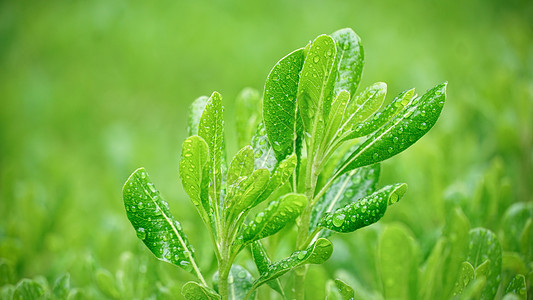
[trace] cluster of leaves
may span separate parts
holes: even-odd
[[[209,97],[200,97],[191,104],[189,116],[189,137],[184,141],[179,169],[183,186],[196,208],[209,233],[218,265],[218,272],[214,275],[211,289],[198,266],[194,250],[180,224],[174,217],[144,168],[137,169],[124,184],[123,197],[128,217],[139,237],[158,259],[177,265],[196,276],[199,282],[191,281],[183,286],[182,293],[186,299],[253,298],[258,287],[266,283],[284,298],[286,292],[277,278],[295,269],[294,297],[303,299],[303,285],[307,264],[321,264],[331,257],[333,246],[327,238],[333,232],[348,233],[377,222],[385,213],[388,206],[398,201],[408,189],[405,184],[390,185],[377,190],[381,162],[405,150],[430,130],[437,120],[444,104],[446,84],[440,84],[418,97],[412,89],[401,93],[389,103],[385,105],[386,83],[376,83],[357,93],[363,67],[364,53],[359,37],[350,29],[342,29],[330,35],[321,35],[305,47],[295,50],[280,60],[268,75],[262,99],[257,92],[245,89],[237,102],[237,134],[239,143],[251,142],[239,150],[228,165],[226,154],[222,98],[216,91]],[[272,263],[261,242],[297,221],[296,247],[288,257]],[[246,248],[250,249],[259,276],[254,277],[247,269],[234,263],[238,254]],[[338,279],[329,284],[332,293],[348,299],[353,297],[353,290]],[[253,137],[251,128],[256,128]]]

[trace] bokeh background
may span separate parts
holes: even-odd
[[[514,202],[533,202],[533,1],[502,1],[313,1],[202,1],[62,1],[1,1],[0,8],[0,253],[4,284],[16,284],[21,278],[35,278],[50,286],[59,275],[69,272],[72,285],[86,298],[125,297],[120,286],[144,286],[142,297],[172,295],[179,298],[179,286],[192,277],[170,265],[158,261],[142,246],[126,217],[121,195],[122,184],[136,167],[145,166],[199,252],[203,269],[213,267],[208,243],[192,204],[187,199],[178,178],[179,151],[186,134],[186,110],[191,100],[216,90],[223,94],[230,157],[237,149],[232,146],[234,101],[241,88],[252,87],[261,91],[270,68],[283,56],[320,34],[351,26],[362,39],[366,55],[362,87],[381,80],[389,84],[388,101],[401,91],[413,87],[420,93],[441,82],[448,81],[448,99],[439,121],[427,136],[405,152],[383,164],[381,183],[408,182],[409,192],[371,232],[390,222],[403,223],[420,246],[422,259],[428,255],[443,228],[446,198],[460,199],[472,226],[484,226],[498,233],[501,215]],[[370,237],[367,251],[359,250],[367,231],[336,237],[333,258],[319,272],[330,275],[341,269],[368,287],[379,290]],[[489,201],[504,203],[489,217],[467,203],[474,202],[481,208]],[[483,194],[483,186],[492,192]]]

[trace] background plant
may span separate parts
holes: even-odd
[[[103,299],[110,288],[124,292],[124,280],[130,282],[142,298],[179,295],[182,284],[194,278],[187,273],[151,258],[124,216],[119,187],[136,166],[145,165],[170,203],[170,209],[187,230],[193,245],[210,238],[196,225],[201,222],[182,189],[176,171],[179,150],[186,136],[186,119],[178,117],[198,94],[223,88],[227,130],[235,126],[235,100],[241,86],[261,88],[272,65],[290,49],[296,49],[321,32],[330,32],[343,27],[352,27],[363,37],[367,54],[362,87],[378,81],[387,81],[389,94],[396,95],[406,87],[416,86],[419,93],[445,77],[450,83],[449,100],[436,127],[408,151],[384,163],[379,186],[401,181],[410,185],[408,195],[378,223],[355,234],[332,236],[336,253],[321,267],[310,268],[307,277],[318,285],[308,285],[307,294],[323,300],[325,278],[335,278],[342,271],[361,282],[366,289],[382,294],[384,288],[373,250],[383,231],[393,221],[404,225],[421,249],[417,256],[420,267],[436,244],[446,220],[444,199],[453,193],[466,204],[483,193],[477,191],[493,161],[500,161],[504,194],[479,197],[479,204],[494,198],[503,204],[494,216],[501,220],[507,206],[531,201],[531,104],[530,81],[530,3],[473,1],[430,3],[415,1],[398,6],[360,1],[307,2],[304,6],[291,2],[238,2],[231,5],[199,1],[187,4],[172,1],[153,3],[93,2],[1,3],[0,15],[1,54],[0,91],[2,106],[0,113],[0,251],[12,271],[7,284],[15,286],[22,278],[34,278],[41,273],[51,285],[65,272],[71,273],[71,282],[85,297]],[[483,226],[492,230],[499,238],[504,253],[518,250],[517,246],[503,242],[501,222],[473,220],[480,211],[460,206],[473,227]],[[121,264],[121,258],[131,256],[140,272],[133,275]],[[228,133],[228,151],[230,159],[237,150]],[[201,261],[203,271],[209,269],[211,261]],[[507,289],[503,274],[499,290]],[[199,257],[206,256],[202,247],[197,247]],[[253,271],[254,265],[243,265]],[[357,245],[370,245],[365,250]]]

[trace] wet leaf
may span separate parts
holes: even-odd
[[[231,162],[228,170],[227,181],[228,186],[234,185],[240,177],[245,177],[251,175],[254,169],[254,154],[253,150],[251,146],[245,146],[237,153]]]
[[[264,274],[264,273],[268,272],[268,268],[271,263],[271,261],[263,246],[260,241],[256,241],[251,244],[251,249],[252,257],[260,275]],[[285,294],[278,278],[267,282],[270,287],[277,292],[285,299]]]
[[[198,127],[203,112],[209,99],[209,97],[205,96],[201,96],[194,100],[191,104],[189,108],[188,125],[188,134],[189,136],[198,135]]]
[[[57,278],[53,286],[52,292],[54,296],[58,299],[66,299],[70,291],[70,274],[66,273]]]
[[[159,192],[155,187],[144,168],[139,168],[129,177],[124,186],[123,191],[123,198],[128,218],[136,231],[138,237],[151,251],[158,259],[177,265],[187,271],[198,275],[198,269],[194,257],[194,251],[183,231],[179,222],[175,220],[170,211],[167,204],[161,197]]]
[[[516,295],[519,296],[519,299],[526,300],[527,298],[527,288],[526,281],[524,275],[520,274],[518,274],[512,279],[506,288],[505,291],[506,294],[511,293]]]
[[[295,251],[287,258],[272,264],[268,267],[268,271],[262,274],[254,283],[254,289],[269,281],[277,278],[291,270],[303,264],[321,264],[328,260],[333,251],[333,247],[330,241],[321,237],[312,245],[305,250]]]
[[[198,126],[198,135],[204,139],[208,146],[209,154],[208,166],[210,182],[209,192],[214,205],[218,204],[220,200],[221,187],[222,183],[222,153],[224,142],[222,98],[218,92],[213,92],[206,104]]]
[[[16,286],[13,293],[13,300],[37,299],[41,299],[45,292],[44,288],[37,282],[33,280],[27,279],[22,279]]]
[[[308,143],[312,140],[320,141],[322,137],[332,100],[332,85],[328,84],[330,81],[330,74],[335,63],[336,51],[336,46],[334,41],[329,35],[321,35],[313,41],[305,59],[298,88],[298,106],[303,122],[306,139]]]
[[[211,206],[208,193],[209,175],[209,170],[207,169],[209,156],[208,144],[199,136],[189,136],[184,142],[182,148],[182,155],[179,167],[180,174],[182,185],[188,195],[206,224],[210,224]]]
[[[265,128],[264,123],[260,123],[257,127],[256,132],[252,138],[251,145],[254,151],[254,164],[256,169],[260,169],[265,168],[272,172],[277,164],[278,162],[275,155],[274,150],[270,144],[267,137]]]
[[[257,90],[250,88],[245,88],[237,96],[235,104],[235,122],[237,134],[237,142],[239,147],[243,147],[248,144],[261,118],[260,113],[261,95]]]
[[[242,242],[247,244],[271,235],[275,234],[289,223],[298,217],[307,204],[307,198],[301,194],[287,194],[277,200],[271,202],[266,209],[258,213],[248,224],[243,227]]]
[[[310,232],[314,230],[323,216],[327,213],[329,213],[367,196],[375,191],[380,175],[380,164],[375,164],[373,165],[363,167],[343,175],[337,179],[327,191],[324,196],[319,199],[315,205],[311,217]]]
[[[190,281],[183,285],[181,292],[184,298],[188,300],[218,300],[222,298],[218,295],[215,291],[208,287],[199,284],[196,282]]]
[[[413,144],[430,130],[437,120],[444,104],[445,98],[446,82],[433,88],[420,97],[413,99],[399,114],[370,136],[350,156],[344,163],[344,167],[336,174],[337,177],[356,168],[376,163],[389,158],[403,151]]]
[[[350,95],[348,91],[343,90],[338,93],[337,97],[333,100],[331,109],[328,116],[327,126],[325,138],[326,141],[331,141],[338,132],[340,128],[343,123],[343,119],[348,105],[350,100]]]
[[[475,272],[474,267],[468,262],[466,261],[461,264],[461,269],[455,283],[452,295],[455,296],[462,294],[465,288],[473,281],[475,276]]]
[[[327,300],[351,300],[355,299],[355,290],[343,281],[339,279],[335,279],[334,281],[332,280],[328,281],[328,293]]]
[[[239,300],[244,299],[252,287],[254,280],[251,274],[244,268],[237,264],[231,266],[230,271],[228,275],[228,299],[233,300]],[[215,290],[219,290],[218,281],[219,283],[219,275],[217,271],[213,277],[214,286]],[[254,291],[249,299],[255,299],[255,293]]]
[[[224,202],[224,211],[226,216],[226,220],[232,220],[245,213],[254,206],[258,199],[265,189],[268,183],[270,176],[270,172],[265,169],[255,170],[250,176],[245,177],[241,177],[238,181],[228,188],[228,192]]]
[[[486,261],[490,262],[489,268],[485,271],[486,283],[481,295],[481,299],[493,299],[497,291],[501,276],[502,250],[498,240],[492,232],[484,228],[477,228],[470,230],[469,234],[470,242],[467,257],[467,261],[471,263],[477,273],[483,271],[476,271]]]
[[[274,169],[271,175],[267,186],[259,198],[255,205],[257,205],[268,198],[273,192],[286,183],[294,172],[297,162],[296,154],[292,154],[285,159],[280,162]]]
[[[336,31],[330,35],[335,41],[337,52],[334,72],[335,76],[334,87],[333,91],[335,96],[339,94],[343,89],[349,92],[351,96],[354,96],[360,81],[364,63],[364,50],[360,39],[351,28],[345,28]]]
[[[319,226],[338,232],[344,232],[342,233],[352,232],[358,229],[372,224],[378,221],[384,215],[388,205],[391,205],[400,200],[407,190],[407,185],[402,183],[387,186],[377,191],[369,196],[363,198],[359,201],[349,204],[342,208],[338,209],[332,213],[328,213],[322,217]]]
[[[298,84],[305,56],[304,49],[302,48],[292,52],[280,60],[273,68],[270,72],[267,78],[263,99],[263,114],[264,122],[268,138],[271,142],[275,155],[278,160],[282,160],[288,155],[295,152],[296,144],[296,133],[299,132],[297,118],[297,113],[296,100],[298,89]]]

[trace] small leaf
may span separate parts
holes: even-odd
[[[66,273],[57,278],[54,284],[52,291],[53,295],[58,299],[66,299],[69,293],[70,289],[70,274]]]
[[[33,280],[27,279],[22,279],[16,286],[13,295],[13,300],[37,299],[41,299],[45,292],[44,288],[37,282]]]
[[[464,290],[474,279],[475,275],[475,271],[473,266],[467,261],[466,261],[462,263],[461,268],[459,275],[456,280],[453,292],[453,296],[456,296],[462,294]]]
[[[251,175],[254,169],[254,154],[253,150],[251,146],[246,146],[240,150],[235,156],[231,162],[228,170],[227,181],[227,185],[230,186],[235,184],[237,180],[241,177],[245,177]]]
[[[324,196],[319,199],[313,208],[313,212],[311,217],[310,232],[313,231],[318,224],[320,220],[325,214],[336,210],[360,199],[367,196],[375,191],[380,175],[380,164],[375,164],[373,165],[364,167],[351,171],[347,174],[345,174],[338,178],[327,191]]]
[[[476,271],[476,273],[481,272],[476,270],[486,261],[490,262],[489,270],[485,270],[486,284],[481,295],[481,299],[493,299],[496,294],[500,280],[501,274],[502,254],[502,250],[497,238],[492,232],[484,228],[477,228],[470,230],[469,234],[470,238],[470,243],[466,261],[470,262]]]
[[[321,264],[329,259],[333,251],[333,247],[330,241],[321,237],[312,245],[305,250],[295,251],[287,258],[272,264],[268,267],[268,271],[262,274],[254,283],[254,289],[269,281],[277,278],[284,274],[290,270],[304,264]]]
[[[407,190],[407,184],[393,184],[385,187],[368,196],[363,198],[359,201],[350,204],[331,213],[325,214],[318,225],[337,232],[344,232],[342,233],[352,232],[358,229],[372,224],[378,221],[384,215],[388,205],[391,205],[400,200]]]
[[[268,138],[273,143],[272,146],[276,157],[280,160],[284,158],[295,151],[296,145],[296,133],[300,131],[297,126],[296,101],[300,76],[305,56],[304,49],[302,48],[292,52],[280,60],[273,68],[270,72],[267,78],[263,99],[263,114],[264,122]]]
[[[334,96],[339,94],[342,89],[348,91],[351,96],[354,96],[360,81],[364,63],[364,50],[360,39],[351,28],[344,28],[332,33],[331,36],[335,41],[337,52],[335,67],[335,71]]]
[[[475,300],[482,299],[481,296],[486,284],[486,280],[485,276],[480,278],[475,278],[464,290],[457,298],[460,300]]]
[[[413,294],[416,290],[418,265],[417,264],[416,250],[413,244],[414,240],[407,230],[402,226],[394,225],[388,225],[383,232],[378,245],[378,263],[383,285],[384,295],[386,299],[414,299]]]
[[[226,220],[232,220],[239,215],[243,215],[257,203],[257,200],[265,189],[268,183],[270,175],[269,171],[265,169],[261,169],[254,171],[249,177],[241,177],[238,181],[228,188],[228,192],[224,202],[224,211],[226,215]]]
[[[339,279],[335,279],[334,281],[332,280],[328,281],[328,285],[327,287],[329,291],[328,292],[327,300],[332,300],[336,299],[341,300],[351,300],[355,299],[355,290],[343,281]]]
[[[205,96],[201,96],[193,101],[190,106],[189,108],[188,125],[188,134],[189,136],[198,135],[198,127],[203,112],[209,99],[209,97]]]
[[[257,205],[268,198],[273,192],[286,183],[294,172],[297,162],[296,154],[292,154],[282,161],[275,167],[273,172],[265,189],[259,198],[255,205]]]
[[[194,251],[182,230],[180,223],[174,219],[170,212],[168,205],[161,197],[159,192],[155,187],[144,168],[139,168],[129,177],[124,186],[123,191],[123,198],[128,218],[136,231],[137,235],[158,259],[174,264],[190,272],[195,271],[198,276],[199,274],[194,258]]]
[[[236,99],[235,106],[235,117],[238,147],[243,147],[248,144],[254,132],[253,132],[260,120],[260,111],[261,95],[257,90],[250,88],[244,88],[239,94]]]
[[[252,138],[251,143],[252,147],[254,151],[254,161],[255,169],[267,168],[271,173],[274,169],[278,161],[277,161],[274,150],[270,144],[267,137],[265,128],[264,123],[260,123],[257,127],[256,132]]]
[[[304,62],[298,87],[298,108],[303,121],[304,129],[306,135],[309,139],[320,140],[325,128],[325,122],[327,119],[332,100],[332,87],[329,83],[332,70],[336,57],[336,47],[335,42],[329,35],[319,35],[312,43]]]
[[[204,140],[198,136],[191,136],[184,141],[182,149],[182,156],[179,167],[181,181],[184,189],[190,198],[205,222],[210,223],[209,219],[211,208],[208,192],[209,176],[207,168],[209,154],[208,146]]]
[[[230,271],[228,275],[228,299],[235,300],[239,300],[244,299],[252,287],[254,281],[252,276],[246,269],[239,265],[235,264],[231,266]],[[219,275],[217,271],[213,277],[214,286],[215,290],[219,291]],[[255,299],[255,293],[254,291],[249,299]]]
[[[183,285],[181,292],[185,299],[190,300],[218,300],[222,298],[218,295],[215,291],[208,287],[198,284],[197,282],[189,281]]]
[[[511,280],[507,287],[505,291],[506,294],[511,293],[512,293],[520,297],[520,299],[525,300],[527,297],[527,288],[526,281],[524,275],[520,274],[518,274]]]
[[[406,149],[427,133],[436,122],[444,105],[445,97],[446,83],[443,83],[426,92],[423,96],[415,99],[408,105],[394,118],[377,131],[368,137],[350,157],[346,160],[342,169],[337,172],[337,177],[356,168],[376,163],[389,158],[401,152]]]
[[[271,262],[266,251],[260,241],[256,241],[251,244],[251,249],[252,257],[255,263],[260,275],[262,275],[267,272],[268,272],[268,268]],[[285,295],[279,279],[275,279],[267,282],[270,287],[277,292],[285,299]]]
[[[331,141],[337,133],[343,123],[344,115],[350,100],[350,95],[348,91],[343,90],[338,93],[337,97],[333,100],[331,109],[328,116],[327,126],[325,138],[326,141]]]
[[[412,90],[405,91],[401,93],[390,103],[383,109],[372,116],[365,121],[356,126],[351,128],[351,131],[345,134],[342,139],[346,140],[360,137],[365,136],[372,133],[377,130],[385,124],[400,112],[412,99],[414,95],[414,89],[410,89]]]
[[[307,204],[307,198],[301,194],[287,194],[278,200],[272,201],[265,210],[261,211],[254,217],[252,221],[243,228],[243,243],[247,244],[252,242],[274,234],[283,228],[287,224],[298,217]]]
[[[114,277],[113,276],[108,270],[104,269],[98,269],[95,275],[97,284],[99,289],[108,297],[116,299],[120,297],[120,294],[116,286],[116,282]]]
[[[208,166],[210,181],[210,195],[214,202],[214,204],[218,204],[220,200],[221,187],[222,181],[222,153],[224,141],[223,132],[223,119],[222,96],[217,92],[213,92],[206,105],[201,117],[198,127],[198,135],[204,139],[208,146],[209,154]]]

